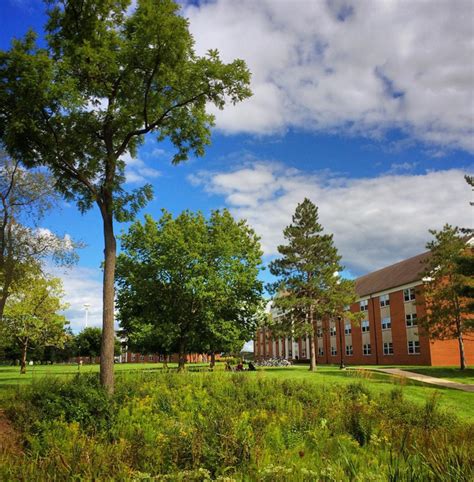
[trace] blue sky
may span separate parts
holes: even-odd
[[[349,274],[356,276],[422,252],[429,237],[428,228],[440,228],[445,222],[472,227],[471,193],[462,176],[473,171],[474,123],[473,3],[469,1],[402,2],[333,0],[329,1],[290,0],[220,1],[183,4],[183,14],[189,19],[198,54],[217,47],[226,62],[238,57],[246,60],[252,72],[253,97],[242,104],[216,113],[217,125],[205,156],[175,167],[170,164],[173,149],[167,141],[158,145],[150,135],[134,160],[129,158],[128,187],[132,188],[149,181],[154,185],[155,198],[142,212],[159,216],[161,207],[177,213],[184,209],[208,211],[227,206],[236,216],[246,218],[262,238],[266,261],[275,255],[283,227],[289,223],[296,204],[307,195],[319,206],[322,224],[333,234]],[[70,307],[68,313],[74,329],[80,329],[84,321],[83,303],[91,303],[90,323],[100,325],[101,309],[100,263],[102,258],[101,222],[96,208],[82,217],[74,205],[63,204],[61,210],[50,214],[44,221],[44,227],[86,242],[78,266],[67,272],[52,270],[63,278]],[[23,35],[30,26],[40,33],[45,20],[43,4],[40,0],[3,0],[0,4],[0,48],[7,49],[13,37]]]

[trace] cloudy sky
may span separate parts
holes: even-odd
[[[430,236],[427,230],[447,224],[473,226],[472,194],[462,176],[474,171],[474,2],[461,0],[333,0],[219,0],[184,3],[182,13],[188,18],[199,55],[211,48],[218,48],[224,61],[243,58],[252,72],[252,98],[237,106],[216,112],[217,123],[212,144],[204,157],[176,167],[171,166],[172,146],[148,139],[135,159],[127,157],[127,178],[130,189],[148,181],[155,186],[155,200],[143,211],[158,216],[162,206],[176,213],[187,208],[208,211],[226,206],[237,216],[247,219],[261,237],[266,261],[276,254],[283,227],[289,224],[296,204],[306,196],[318,205],[322,224],[333,235],[349,274],[354,277],[422,252]],[[90,303],[90,324],[101,324],[101,275],[99,267],[103,248],[99,216],[95,210],[81,217],[73,205],[64,204],[62,210],[47,217],[44,227],[86,242],[78,266],[67,272],[54,269],[63,279],[70,307],[68,313],[75,331],[84,325],[84,303]],[[11,38],[22,35],[29,26],[40,32],[44,19],[41,0],[1,0],[0,7],[2,22],[0,48],[8,48]]]

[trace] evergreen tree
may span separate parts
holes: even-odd
[[[338,274],[344,269],[340,263],[341,257],[334,245],[332,234],[323,234],[323,228],[319,222],[318,208],[307,197],[297,207],[291,224],[284,229],[284,237],[288,244],[277,246],[281,257],[270,263],[270,272],[279,279],[269,287],[274,295],[274,306],[282,312],[282,328],[296,336],[309,335],[310,345],[310,370],[316,370],[316,350],[317,322],[340,316],[347,318],[354,318],[347,308],[356,298],[353,281],[341,279]]]
[[[458,339],[460,362],[460,368],[464,369],[466,365],[463,339],[465,334],[474,330],[474,320],[472,312],[472,304],[465,295],[472,292],[472,278],[466,284],[466,273],[472,272],[472,247],[466,247],[466,241],[459,228],[446,224],[441,231],[429,230],[435,239],[426,244],[431,253],[424,274],[424,295],[426,306],[426,315],[420,319],[420,323],[432,339]]]

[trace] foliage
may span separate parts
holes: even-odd
[[[61,238],[48,230],[38,228],[38,223],[46,212],[54,206],[57,196],[54,189],[54,183],[52,177],[39,170],[29,171],[22,169],[18,162],[11,161],[4,152],[0,150],[0,318],[2,317],[5,305],[9,296],[15,291],[16,285],[32,272],[41,270],[44,259],[48,257],[61,264],[72,264],[76,259],[75,247],[80,247],[67,236]]]
[[[0,323],[0,331],[2,336],[8,339],[22,351],[21,364],[21,373],[26,372],[26,358],[28,347],[62,346],[68,337],[65,331],[66,318],[58,312],[68,307],[62,301],[63,292],[61,280],[57,278],[49,278],[34,274],[19,285],[14,297],[10,297],[5,308],[5,315]]]
[[[282,313],[283,331],[292,332],[298,336],[310,334],[311,356],[311,367],[315,368],[315,341],[317,334],[317,320],[333,319],[339,316],[349,319],[356,319],[357,315],[351,313],[348,307],[356,298],[353,281],[339,278],[339,274],[343,269],[340,263],[341,257],[333,243],[333,235],[323,233],[323,228],[319,222],[318,208],[306,197],[297,207],[292,219],[292,224],[286,227],[283,233],[287,244],[278,246],[280,257],[270,263],[270,272],[279,279],[269,287],[275,295],[273,304]],[[282,331],[278,326],[273,328]]]
[[[122,237],[122,253],[118,256],[117,271],[117,283],[119,288],[117,300],[120,321],[124,334],[129,338],[131,346],[165,354],[174,353],[239,351],[245,341],[252,338],[255,326],[255,314],[260,308],[262,285],[257,277],[261,266],[261,253],[258,238],[245,222],[234,220],[228,211],[213,211],[207,221],[201,213],[194,214],[186,210],[175,218],[165,211],[160,220],[156,221],[146,215],[144,224],[136,221]]]
[[[474,317],[467,297],[463,296],[464,290],[472,280],[466,281],[466,277],[462,274],[462,270],[467,268],[471,264],[472,248],[466,246],[466,240],[461,234],[459,228],[445,225],[442,231],[429,230],[435,239],[427,244],[427,248],[431,250],[431,255],[428,259],[424,275],[424,288],[423,293],[426,306],[426,315],[419,321],[433,339],[457,339],[459,344],[461,369],[465,369],[463,338],[465,334],[474,330]],[[467,263],[461,260],[468,259]]]
[[[134,156],[148,133],[160,141],[168,138],[177,150],[172,162],[178,163],[187,159],[190,153],[201,157],[210,141],[210,132],[215,119],[206,109],[210,103],[222,109],[226,102],[236,103],[250,96],[250,74],[242,60],[236,60],[229,64],[222,62],[216,49],[201,57],[195,54],[187,20],[180,14],[178,4],[171,0],[138,0],[136,8],[130,9],[130,0],[47,0],[49,19],[45,27],[46,46],[38,46],[35,32],[29,31],[22,40],[14,40],[10,51],[0,51],[0,138],[14,161],[20,160],[30,167],[48,166],[55,177],[56,187],[68,200],[74,200],[82,213],[97,204],[103,220],[104,246],[103,337],[101,360],[101,382],[113,392],[114,313],[114,286],[116,247],[114,220],[129,222],[152,197],[152,187],[148,184],[130,192],[124,189],[126,154]]]
[[[96,357],[100,356],[100,352],[102,339],[102,329],[95,327],[86,327],[74,337],[75,350],[75,354],[79,356],[90,357]],[[121,350],[120,342],[116,338],[114,355],[119,355]]]
[[[471,447],[474,441],[474,427],[439,409],[436,397],[421,406],[404,399],[404,388],[396,388],[385,394],[373,394],[363,382],[326,386],[288,379],[283,381],[250,374],[214,373],[187,374],[145,374],[119,378],[114,398],[108,400],[94,377],[79,376],[71,380],[57,380],[17,392],[8,412],[17,427],[24,429],[26,449],[24,456],[0,456],[0,478],[10,480],[82,479],[91,480],[241,480],[272,481],[303,480],[441,480],[446,473],[450,480],[472,480],[474,463]]]

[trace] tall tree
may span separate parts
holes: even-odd
[[[5,309],[5,315],[0,324],[1,335],[10,340],[21,350],[21,366],[20,370],[21,374],[25,374],[28,348],[52,346],[62,347],[67,338],[65,327],[67,322],[64,316],[59,313],[68,306],[62,302],[63,292],[60,278],[49,278],[35,274],[26,279],[22,280],[21,286],[16,290],[15,295],[8,299]]]
[[[75,200],[80,210],[85,211],[97,203],[103,222],[104,252],[103,305],[103,329],[100,376],[102,385],[113,392],[114,310],[114,280],[116,257],[116,239],[114,233],[114,219],[119,221],[132,220],[135,214],[152,196],[151,185],[130,192],[124,191],[124,154],[134,155],[147,134],[154,134],[159,142],[168,138],[177,150],[172,163],[186,160],[190,152],[200,157],[210,141],[210,132],[215,118],[205,110],[209,102],[222,109],[227,101],[236,103],[250,96],[249,84],[250,74],[242,59],[226,64],[221,61],[216,50],[210,50],[205,57],[195,55],[187,20],[179,14],[179,6],[172,0],[138,0],[135,9],[130,13],[130,0],[47,0],[49,20],[46,26],[46,48],[37,47],[35,34],[31,31],[21,40],[15,40],[10,51],[0,53],[0,137],[9,153],[15,160],[20,159],[28,166],[48,165],[56,179],[56,186],[67,199]]]
[[[274,295],[273,304],[284,314],[279,318],[284,326],[277,329],[292,333],[297,336],[309,335],[310,347],[310,371],[316,371],[316,355],[317,321],[340,316],[347,318],[354,318],[347,308],[356,298],[353,281],[342,279],[337,275],[344,269],[340,263],[341,257],[333,243],[333,235],[323,233],[323,228],[319,222],[318,208],[306,197],[297,207],[291,224],[285,228],[283,233],[287,244],[278,246],[278,251],[281,256],[270,263],[270,272],[279,280],[268,287]]]
[[[466,333],[472,333],[474,329],[474,318],[469,299],[465,295],[466,279],[463,271],[472,267],[472,258],[473,252],[472,247],[466,246],[466,238],[461,233],[459,228],[446,224],[441,231],[429,230],[435,238],[427,244],[427,248],[431,251],[431,255],[428,259],[424,275],[424,288],[423,293],[426,306],[426,315],[420,319],[420,323],[425,329],[431,338],[443,340],[448,339],[454,339],[458,341],[460,360],[460,369],[465,369],[466,365],[463,339]],[[459,260],[467,258],[468,262],[464,261]]]
[[[0,320],[3,315],[5,304],[16,284],[31,272],[32,265],[41,270],[42,262],[46,257],[51,257],[62,264],[68,264],[74,262],[76,258],[76,253],[74,248],[78,246],[68,236],[61,238],[48,230],[41,229],[38,224],[45,212],[53,207],[57,198],[52,178],[44,172],[24,170],[17,162],[12,161],[4,152],[0,150]]]
[[[194,214],[186,211],[174,218],[166,211],[158,222],[147,216],[144,224],[136,221],[122,238],[122,252],[118,258],[117,270],[119,318],[126,335],[141,340],[147,335],[156,338],[148,344],[160,347],[164,353],[179,353],[180,367],[184,366],[186,354],[192,352],[214,352],[226,349],[252,338],[256,322],[255,315],[260,306],[262,285],[258,278],[261,262],[261,252],[257,235],[242,221],[236,223],[228,211],[214,211],[207,221],[201,213]]]

